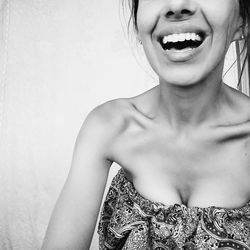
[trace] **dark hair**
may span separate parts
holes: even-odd
[[[239,0],[240,10],[240,16],[241,14],[243,20],[243,24],[242,28],[244,32],[244,45],[242,50],[240,53],[240,57],[242,62],[241,71],[239,77],[239,83],[240,83],[243,71],[246,66],[246,63],[249,62],[249,68],[250,66],[250,0]],[[134,32],[135,31],[136,33],[138,31],[137,20],[137,15],[139,0],[126,0],[124,1],[129,1],[130,12],[129,25],[130,26],[132,20]],[[242,57],[243,54],[243,59]]]
[[[139,0],[122,0],[122,5],[125,10],[125,8],[124,7],[127,3],[129,8],[130,14],[128,24],[128,31],[130,31],[131,25],[133,29],[136,33],[138,31],[137,20],[137,15]],[[131,24],[132,21],[132,26]]]
[[[131,2],[132,2],[130,6],[131,6],[131,14],[130,21],[132,18],[133,22],[133,26],[135,31],[138,31],[137,20],[137,15],[139,0],[131,0]]]
[[[240,14],[243,20],[243,27],[242,25],[244,39],[244,43],[242,51],[239,53],[242,55],[244,55],[242,62],[241,71],[239,75],[239,79],[238,88],[240,88],[240,84],[244,68],[246,67],[247,61],[248,63],[248,72],[250,68],[250,1],[248,0],[239,0],[240,8]]]
[[[243,20],[243,28],[245,32],[244,37],[245,35],[245,39],[249,39],[250,31],[250,4],[249,0],[239,0],[240,8],[240,15],[242,16]],[[136,12],[135,14],[137,14]]]

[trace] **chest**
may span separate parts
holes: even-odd
[[[147,131],[123,134],[116,143],[116,162],[125,169],[129,177],[138,189],[147,196],[160,199],[165,199],[159,194],[159,190],[171,197],[174,202],[187,202],[201,196],[205,193],[212,196],[216,191],[219,199],[226,193],[234,194],[237,196],[247,197],[250,193],[250,155],[249,136],[240,137],[235,139],[231,134],[230,139],[224,138],[209,132],[196,133],[185,137],[178,137],[167,134]],[[172,202],[168,200],[166,202]]]

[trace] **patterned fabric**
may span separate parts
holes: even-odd
[[[242,207],[232,209],[212,206],[204,208],[198,207],[188,207],[182,204],[166,205],[156,202],[151,201],[141,196],[136,190],[132,183],[126,177],[122,168],[113,179],[105,201],[103,207],[98,229],[100,250],[116,249],[117,250],[177,250],[182,249],[189,250],[200,249],[223,249],[227,250],[231,249],[250,250],[250,201]]]

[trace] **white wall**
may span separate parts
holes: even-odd
[[[156,82],[154,76],[145,65],[142,58],[138,64],[121,28],[119,12],[119,0],[35,0],[1,0],[0,33],[0,163],[0,249],[27,250],[39,249],[53,207],[69,170],[75,138],[86,115],[93,107],[107,100],[119,97],[125,97],[137,94],[153,86]],[[98,249],[95,238],[92,249]],[[231,75],[229,81],[234,82],[235,75]]]

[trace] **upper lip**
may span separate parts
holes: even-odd
[[[157,35],[158,39],[160,39],[166,36],[174,34],[187,33],[193,33],[200,34],[203,38],[204,39],[207,34],[207,31],[203,27],[188,23],[182,23],[176,24],[168,24],[165,28],[161,29]]]

